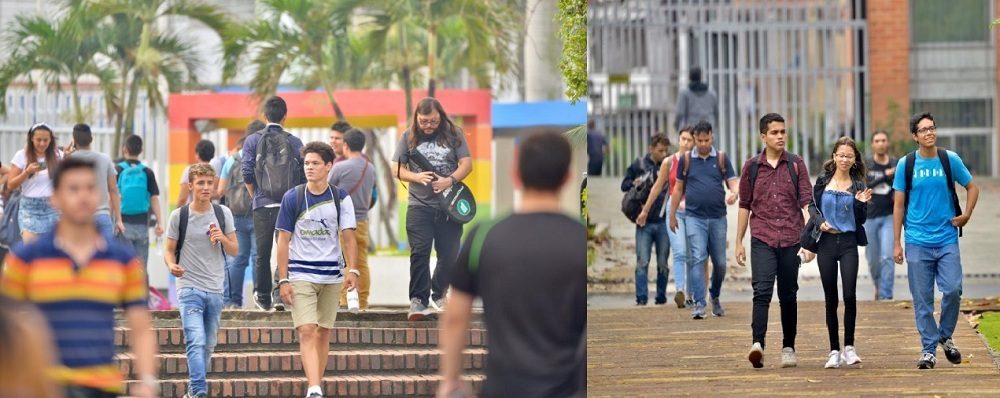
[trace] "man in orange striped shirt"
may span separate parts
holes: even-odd
[[[129,391],[130,395],[146,398],[156,396],[156,344],[146,306],[147,291],[143,267],[129,248],[101,236],[93,219],[99,200],[94,164],[85,160],[69,158],[58,166],[52,178],[53,185],[52,206],[62,213],[56,229],[27,245],[15,247],[8,256],[0,285],[0,294],[36,305],[45,317],[60,356],[49,375],[64,385],[68,397],[113,397],[123,393],[122,377],[114,360],[114,309],[122,306],[129,326],[135,372],[142,381]]]

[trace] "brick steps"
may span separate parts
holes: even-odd
[[[397,396],[434,396],[440,377],[436,375],[415,375],[365,376],[359,375],[341,376],[324,377],[323,387],[326,397]],[[248,378],[230,379],[214,379],[209,375],[208,384],[209,396],[216,397],[303,397],[307,388],[305,377],[280,377],[265,379]],[[187,380],[160,381],[161,390],[160,397],[182,397],[187,389]],[[483,375],[469,375],[464,377],[478,392],[484,379]],[[126,386],[126,395],[130,395],[131,389],[139,383],[136,381],[127,381]]]
[[[415,372],[433,373],[439,370],[439,355],[437,350],[432,348],[400,349],[373,349],[369,348],[330,352],[326,373],[334,375],[380,375],[396,373]],[[217,379],[240,378],[250,378],[301,377],[303,371],[300,354],[297,350],[285,352],[219,353],[213,355],[208,370],[208,377]],[[161,354],[159,358],[160,380],[188,379],[187,356],[181,352],[174,354]],[[464,357],[464,371],[473,373],[484,370],[486,350],[481,348],[465,350]],[[134,373],[132,354],[118,354],[117,358],[122,373],[131,379],[138,378]]]
[[[378,346],[433,347],[437,345],[439,333],[437,329],[415,328],[342,327],[338,326],[332,329],[331,342],[331,350],[354,349],[359,347],[370,348]],[[283,327],[221,327],[215,352],[239,352],[298,351],[298,333],[290,326]],[[156,329],[156,339],[161,353],[185,353],[183,330],[178,327]],[[486,331],[482,329],[470,329],[467,334],[467,345],[473,348],[486,346]],[[127,328],[115,328],[115,346],[123,351],[128,349],[128,339]]]

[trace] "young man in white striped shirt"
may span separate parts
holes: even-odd
[[[359,272],[356,268],[357,249],[355,232],[356,222],[353,203],[347,192],[328,183],[327,177],[333,165],[334,151],[327,143],[313,142],[303,146],[302,152],[307,183],[290,190],[283,196],[275,228],[278,232],[277,250],[278,282],[281,300],[291,307],[292,318],[299,335],[301,360],[308,384],[307,398],[323,397],[322,378],[327,363],[331,330],[336,318],[342,284],[348,289],[356,286]],[[340,235],[343,235],[343,251],[340,244]]]

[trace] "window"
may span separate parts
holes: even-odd
[[[944,128],[992,128],[994,124],[993,117],[993,101],[989,99],[960,99],[958,100],[913,100],[912,105],[913,113],[930,112],[933,116],[937,126]]]
[[[910,0],[911,17],[910,24],[912,43],[970,42],[987,42],[991,33],[990,24],[990,8],[988,0],[951,0],[947,1],[933,0]]]

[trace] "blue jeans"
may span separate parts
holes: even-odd
[[[646,303],[648,299],[648,265],[650,261],[651,250],[655,244],[657,269],[656,288],[656,303],[666,303],[666,288],[669,270],[667,262],[670,248],[666,224],[662,221],[648,223],[644,226],[636,226],[636,241],[637,261],[635,273],[636,299],[638,303]]]
[[[122,239],[133,248],[137,256],[141,261],[147,274],[147,287],[148,285],[148,270],[147,266],[148,262],[149,242],[149,229],[148,224],[144,223],[139,224],[125,223],[125,230]]]
[[[188,390],[191,395],[207,392],[206,374],[211,355],[216,345],[221,313],[223,305],[223,295],[218,293],[210,293],[192,288],[181,288],[177,293],[180,306],[180,313],[185,338],[187,362],[190,381]]]
[[[107,238],[114,238],[115,234],[114,228],[114,224],[110,215],[108,214],[99,214],[95,216],[95,221],[98,230],[101,235]]]
[[[713,267],[710,292],[711,298],[719,298],[726,271],[726,235],[727,221],[726,217],[714,218],[702,218],[686,216],[686,230],[688,247],[687,282],[688,288],[696,305],[706,306],[704,265],[706,260],[711,257]]]
[[[924,353],[935,353],[939,341],[951,338],[956,326],[959,313],[963,277],[958,243],[939,247],[925,247],[909,244],[904,248],[908,267],[908,281],[914,305],[916,326],[921,338]],[[935,281],[942,294],[940,322],[936,323],[933,316],[934,310],[934,287]]]
[[[868,244],[866,248],[866,256],[871,278],[878,292],[878,299],[883,300],[893,299],[894,275],[895,265],[892,258],[893,250],[893,220],[891,215],[879,217],[867,219],[864,226],[868,240]]]
[[[257,254],[256,247],[256,242],[252,215],[233,216],[239,246],[239,250],[237,255],[233,257],[227,257],[226,270],[226,277],[224,283],[224,287],[225,305],[234,305],[238,307],[243,307],[243,287],[245,279],[246,269],[248,266],[255,263]]]
[[[679,210],[676,214],[677,222],[677,230],[672,232],[669,228],[669,223],[667,229],[671,250],[673,254],[674,276],[676,290],[686,292],[686,268],[687,246],[685,222],[685,213]]]

